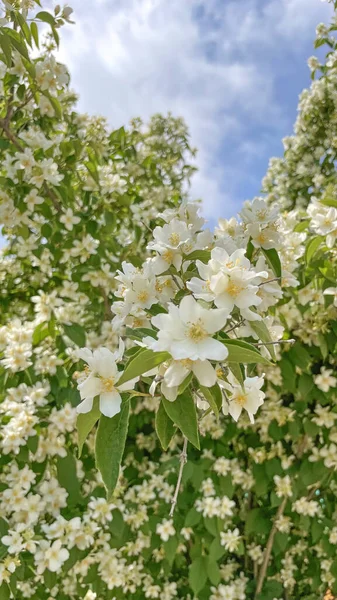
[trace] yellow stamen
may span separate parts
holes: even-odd
[[[195,323],[191,323],[188,330],[187,335],[191,340],[195,342],[199,342],[203,340],[207,337],[208,337],[208,333],[207,332],[203,326],[200,320],[199,321]]]

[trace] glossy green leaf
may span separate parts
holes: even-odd
[[[85,346],[86,342],[86,336],[84,328],[80,325],[76,323],[75,323],[71,325],[67,325],[63,324],[64,333],[79,347],[81,347]]]
[[[177,426],[186,437],[196,448],[200,449],[198,426],[196,408],[193,398],[190,392],[186,391],[178,397],[173,403],[163,398],[162,400],[165,410],[170,418]]]
[[[325,239],[323,236],[316,236],[310,240],[306,247],[305,252],[305,256],[304,256],[306,264],[309,264],[320,246]]]
[[[200,390],[203,395],[215,414],[218,419],[219,416],[219,412],[222,406],[222,395],[221,390],[218,384],[213,385],[215,386],[210,387],[200,386]]]
[[[96,465],[100,472],[107,491],[107,499],[110,499],[117,483],[122,459],[124,452],[129,420],[130,400],[122,401],[121,412],[111,418],[106,417],[102,414],[97,431],[95,447]]]
[[[227,347],[228,351],[228,356],[226,360],[230,363],[234,362],[239,363],[247,364],[251,363],[272,365],[272,364],[269,360],[262,356],[256,347],[246,342],[239,340],[222,340],[222,343]]]
[[[273,342],[272,338],[268,329],[264,321],[260,320],[261,321],[250,321],[250,325],[254,332],[258,335],[259,339],[263,342]],[[273,360],[276,360],[275,348],[274,348],[273,344],[267,344],[266,347],[272,356]]]
[[[89,413],[78,414],[76,424],[78,436],[78,457],[82,455],[83,446],[89,434],[100,417],[101,415],[99,408],[99,402],[98,398],[95,398],[92,409]]]
[[[276,277],[277,277],[281,278],[282,274],[282,269],[280,260],[279,256],[277,252],[274,248],[270,249],[267,250],[262,248],[262,251],[268,264],[273,271]]]
[[[155,419],[155,426],[158,437],[163,448],[166,451],[175,432],[175,428],[173,423],[164,408],[164,407],[161,401]]]
[[[161,364],[166,360],[171,358],[170,354],[166,352],[154,352],[145,348],[144,348],[130,359],[127,364],[122,375],[119,380],[119,384],[122,384],[141,375],[150,371]]]
[[[206,583],[208,577],[207,570],[207,558],[203,556],[195,558],[189,567],[189,573],[188,580],[189,578],[189,583],[195,595],[197,595],[204,587]]]

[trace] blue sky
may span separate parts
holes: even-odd
[[[170,111],[185,118],[190,128],[193,143],[199,150],[197,161],[199,172],[193,182],[192,195],[203,199],[205,216],[213,221],[220,216],[230,217],[238,211],[243,201],[259,193],[261,180],[266,171],[269,158],[282,153],[281,137],[291,134],[296,112],[299,93],[311,83],[307,60],[313,53],[316,23],[329,21],[332,6],[317,0],[124,0],[96,0],[94,10],[92,0],[73,0],[75,26],[68,26],[63,32],[60,56],[70,67],[73,87],[80,95],[79,110],[106,115],[113,127],[118,127],[134,116],[148,117],[153,113]]]

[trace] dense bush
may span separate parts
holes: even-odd
[[[7,243],[0,257],[1,299],[0,356],[1,405],[1,533],[0,598],[36,599],[191,598],[217,600],[315,598],[329,586],[337,592],[337,522],[336,501],[337,434],[336,385],[337,313],[336,263],[337,203],[335,166],[336,96],[335,16],[331,28],[319,26],[316,46],[328,43],[329,51],[324,65],[309,60],[314,73],[322,74],[302,96],[294,137],[286,139],[284,159],[273,159],[264,182],[265,197],[244,204],[238,219],[220,220],[214,234],[205,228],[197,206],[188,200],[188,181],[194,170],[186,126],[179,118],[155,116],[147,126],[138,120],[112,133],[103,119],[77,114],[67,69],[53,58],[60,27],[72,18],[70,8],[56,8],[54,15],[26,2],[6,2],[6,15],[0,26],[2,93],[0,120],[1,185],[0,218]],[[50,32],[42,43],[40,23]]]

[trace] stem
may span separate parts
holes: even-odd
[[[238,327],[242,325],[245,321],[244,319],[242,320],[234,325],[234,326],[224,332],[225,333],[227,334],[228,333],[234,330]]]
[[[275,345],[287,343],[291,343],[291,344],[295,343],[296,340],[294,339],[290,339],[288,340],[281,340],[277,341],[265,342],[254,343],[253,345],[258,347],[259,346]]]
[[[282,278],[280,277],[275,277],[275,278],[262,282],[259,284],[258,283],[258,287],[268,284],[273,282],[278,281]]]
[[[264,555],[263,561],[258,577],[255,598],[262,590],[265,578],[272,549],[275,535],[277,530],[276,526],[276,522],[283,513],[287,502],[287,496],[282,501],[282,502],[279,506],[271,529],[267,543]]]
[[[187,460],[187,446],[188,442],[186,437],[184,437],[183,449],[180,455],[180,465],[178,477],[174,495],[171,502],[171,508],[169,514],[170,517],[172,517],[176,506],[179,492],[180,488],[184,465],[186,464]]]

